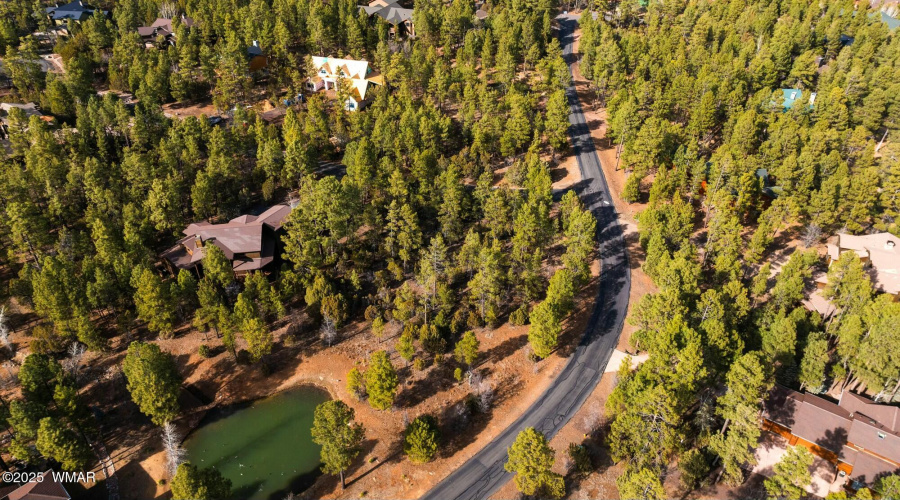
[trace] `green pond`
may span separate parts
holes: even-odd
[[[232,480],[233,499],[281,499],[289,492],[299,493],[313,482],[319,473],[319,446],[313,443],[310,435],[315,406],[330,399],[327,392],[313,387],[299,387],[247,404],[214,409],[184,443],[188,459],[195,465],[202,467],[214,466],[226,477]]]

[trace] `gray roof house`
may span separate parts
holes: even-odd
[[[404,8],[400,6],[399,0],[374,0],[367,6],[362,6],[361,10],[365,12],[368,16],[377,16],[385,20],[388,24],[392,25],[391,36],[396,36],[405,35],[411,37],[415,37],[415,33],[413,21],[413,9]]]
[[[94,14],[96,8],[82,2],[82,0],[77,0],[63,5],[56,5],[45,8],[45,12],[48,16],[50,20],[57,24],[64,24],[71,21],[80,22],[85,20]],[[106,15],[108,11],[101,11]]]

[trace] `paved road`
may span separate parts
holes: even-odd
[[[596,386],[617,343],[627,309],[630,286],[630,272],[626,258],[623,236],[593,142],[574,88],[569,86],[567,93],[571,111],[569,132],[583,179],[574,188],[585,204],[596,216],[601,267],[599,291],[595,305],[582,339],[559,376],[539,399],[521,416],[483,449],[423,496],[424,499],[447,500],[485,500],[513,476],[503,470],[503,465],[507,458],[507,449],[520,431],[529,426],[534,427],[549,437],[555,435],[572,417]],[[573,35],[577,22],[573,16],[559,16],[560,26],[559,37],[564,49],[564,55],[571,69],[576,60],[572,52]]]

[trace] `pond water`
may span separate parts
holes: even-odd
[[[298,493],[312,484],[319,473],[319,446],[313,443],[310,433],[315,406],[330,399],[327,392],[313,387],[299,387],[247,404],[214,409],[184,443],[188,460],[200,467],[214,466],[226,477],[232,480],[233,499],[280,500],[289,492]]]

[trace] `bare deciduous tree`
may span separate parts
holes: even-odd
[[[485,413],[489,411],[493,402],[494,394],[492,386],[489,379],[484,379],[479,371],[470,370],[467,377],[469,386],[473,394],[477,398],[478,410]]]
[[[8,326],[8,319],[5,313],[5,307],[0,306],[0,344],[7,348],[14,354],[13,346],[10,339],[10,330]]]
[[[181,438],[174,426],[171,422],[166,422],[162,428],[162,436],[163,444],[166,455],[166,468],[170,478],[174,476],[178,467],[185,459],[186,451],[181,446]]]
[[[805,248],[809,248],[814,245],[818,243],[821,238],[822,234],[822,230],[818,225],[814,224],[809,224],[804,230],[802,238],[802,242]]]
[[[489,380],[484,380],[480,385],[478,390],[479,404],[479,409],[486,414],[490,409],[492,405],[494,397],[494,392]]]
[[[470,411],[468,406],[462,402],[455,404],[453,413],[455,425],[458,430],[464,430],[468,426],[470,415]]]
[[[173,3],[168,2],[164,2],[160,5],[159,12],[159,17],[167,19],[174,19],[178,14],[178,10],[177,6]]]
[[[68,350],[68,357],[62,361],[62,365],[65,370],[73,376],[77,376],[85,350],[85,346],[78,341],[70,343]]]
[[[603,413],[601,407],[598,402],[593,402],[589,408],[584,420],[584,424],[587,434],[591,434],[598,429],[602,421],[602,417]]]
[[[322,340],[326,345],[330,347],[334,343],[337,338],[337,329],[333,320],[327,316],[325,316],[322,325],[320,329],[320,335]]]

